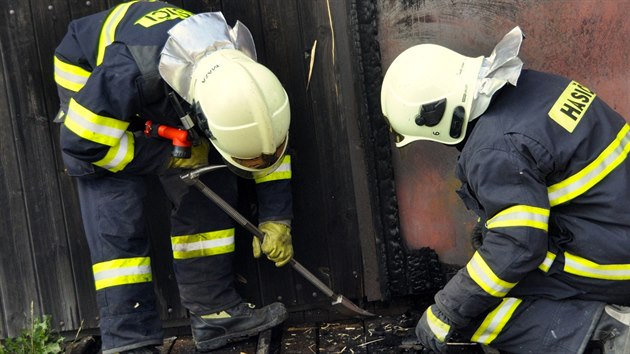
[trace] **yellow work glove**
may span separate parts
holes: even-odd
[[[168,166],[168,168],[173,169],[193,169],[208,165],[209,143],[206,139],[201,139],[200,144],[196,146],[192,146],[191,157],[189,158],[178,158],[172,157]]]
[[[252,244],[254,257],[259,258],[263,252],[269,260],[275,262],[276,267],[280,267],[288,263],[293,256],[293,250],[290,231],[290,227],[286,224],[275,222],[264,222],[258,227],[265,235],[262,245],[257,237],[254,236]]]

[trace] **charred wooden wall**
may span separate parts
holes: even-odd
[[[288,0],[179,0],[172,3],[195,12],[222,10],[231,25],[238,19],[249,27],[257,44],[259,59],[278,75],[289,94],[292,111],[293,182],[296,214],[293,230],[296,258],[336,291],[355,301],[378,300],[387,297],[387,259],[401,257],[402,250],[397,227],[397,214],[387,141],[380,134],[387,134],[379,120],[376,88],[364,84],[362,54],[367,53],[371,61],[371,76],[380,81],[380,61],[375,39],[376,10],[374,1]],[[65,173],[59,154],[58,127],[52,123],[58,104],[53,76],[53,53],[72,19],[106,9],[122,1],[58,0],[0,0],[0,183],[0,299],[0,338],[16,335],[29,319],[31,302],[37,315],[51,315],[54,327],[61,331],[97,328],[98,321],[90,263],[73,182]],[[277,269],[269,262],[253,260],[250,254],[250,236],[241,231],[237,238],[237,285],[246,298],[261,305],[281,299],[294,311],[312,319],[325,317],[328,300],[305,280],[288,268]],[[186,321],[187,314],[180,304],[172,270],[168,228],[168,211],[164,195],[155,179],[146,178],[155,191],[147,204],[149,208],[154,278],[161,314],[167,326]],[[241,204],[247,211],[252,195],[244,193]],[[311,60],[313,64],[311,80],[307,83]]]

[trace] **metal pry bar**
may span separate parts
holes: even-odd
[[[192,170],[181,175],[180,178],[188,185],[194,186],[210,199],[240,225],[257,237],[262,242],[265,234],[261,231],[201,181],[198,179],[202,174],[226,167],[225,165],[211,165]],[[296,260],[292,258],[289,263],[294,269],[319,290],[332,300],[331,305],[340,313],[356,317],[374,317],[375,315],[361,308],[342,295],[336,293],[303,266]]]

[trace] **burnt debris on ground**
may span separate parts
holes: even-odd
[[[256,336],[234,343],[209,353],[220,354],[245,353],[268,354],[350,353],[364,354],[429,353],[414,341],[415,337],[414,330],[418,320],[432,299],[420,300],[413,300],[400,305],[368,309],[378,315],[372,318],[362,319],[344,319],[316,322],[302,322],[299,315],[293,316],[284,324],[261,336]],[[167,337],[160,349],[162,354],[191,354],[196,353],[192,339],[185,327],[167,330]],[[98,354],[98,336],[91,339],[84,339],[75,343],[83,343],[82,347],[69,345],[65,354]],[[484,352],[479,346],[462,344],[449,347],[449,353],[475,354]]]

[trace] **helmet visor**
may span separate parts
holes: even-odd
[[[243,159],[231,156],[223,156],[226,161],[228,166],[232,172],[242,177],[250,179],[261,178],[268,175],[276,170],[281,164],[286,151],[288,140],[288,134],[282,144],[281,143],[273,154],[263,154],[259,157],[248,159]]]
[[[232,156],[231,159],[239,165],[244,167],[248,169],[265,169],[275,164],[284,154],[286,147],[287,138],[283,143],[279,146],[273,154],[263,154],[259,157],[248,159],[242,159]]]

